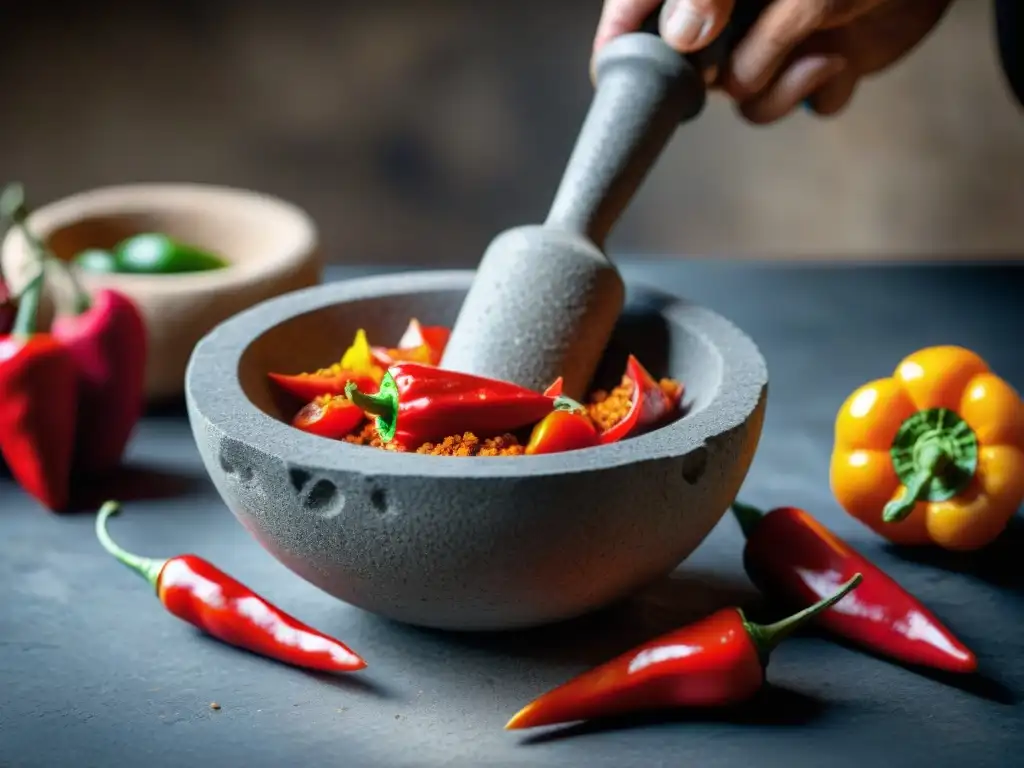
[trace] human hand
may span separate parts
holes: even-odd
[[[756,23],[735,48],[719,74],[715,85],[735,101],[741,114],[753,124],[767,124],[779,120],[803,103],[821,116],[837,115],[850,101],[860,79],[889,67],[915,47],[937,24],[953,0],[770,0]],[[738,0],[666,0],[660,14],[660,35],[682,54],[704,49],[723,31]],[[594,54],[615,37],[639,29],[645,18],[661,5],[660,0],[606,0],[594,42]]]

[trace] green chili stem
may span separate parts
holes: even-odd
[[[836,604],[862,582],[862,575],[858,573],[831,596],[791,616],[769,625],[761,625],[750,622],[743,618],[744,624],[764,663],[778,644],[795,631],[801,628],[816,616]]]
[[[910,514],[918,501],[922,500],[932,481],[938,475],[951,463],[951,456],[937,444],[930,443],[921,447],[918,462],[918,471],[906,485],[904,494],[899,498],[888,502],[883,509],[882,517],[884,522],[891,523],[902,521]]]
[[[585,407],[577,401],[565,395],[560,395],[554,398],[553,407],[556,410],[563,410],[573,412],[586,412]]]
[[[44,283],[44,271],[40,268],[36,275],[30,280],[20,294],[17,313],[11,331],[11,335],[21,337],[29,337],[35,334],[37,329],[37,319]]]
[[[755,507],[736,501],[732,504],[731,509],[738,522],[742,532],[745,538],[750,538],[754,531],[765,515],[762,511]]]
[[[148,581],[155,590],[159,590],[159,579],[161,571],[168,561],[142,557],[131,553],[120,547],[110,536],[107,530],[106,523],[110,516],[118,514],[120,507],[119,503],[115,501],[108,501],[103,504],[98,513],[95,526],[96,536],[105,550],[126,566]]]
[[[370,394],[361,392],[355,382],[348,382],[345,389],[345,395],[354,404],[364,411],[377,417],[376,424],[378,433],[383,441],[387,443],[393,439],[397,428],[399,401],[399,394],[396,382],[390,372],[384,374],[377,394]]]
[[[47,263],[53,263],[59,267],[71,286],[74,294],[74,314],[80,314],[88,309],[91,303],[90,297],[70,268],[53,254],[47,245],[39,238],[28,224],[29,211],[25,201],[24,187],[19,183],[10,183],[0,194],[0,216],[10,220],[19,229],[36,259],[41,272]]]

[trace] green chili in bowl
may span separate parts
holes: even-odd
[[[119,243],[110,251],[92,248],[79,253],[73,260],[82,270],[94,273],[148,274],[152,275],[193,273],[224,268],[228,265],[222,258],[194,246],[177,241],[166,235],[158,233],[142,233],[130,237]]]

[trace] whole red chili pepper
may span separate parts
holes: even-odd
[[[0,448],[12,476],[22,488],[51,510],[62,511],[68,506],[71,468],[75,438],[77,397],[75,365],[64,346],[50,335],[35,332],[36,318],[43,288],[44,277],[41,269],[22,292],[11,335],[0,336]]]
[[[599,433],[591,420],[582,410],[582,406],[566,407],[559,405],[535,426],[524,452],[528,455],[534,455],[572,451],[599,445]]]
[[[744,504],[734,503],[733,510],[747,539],[744,550],[744,566],[752,582],[765,594],[797,608],[817,600],[854,572],[863,574],[864,582],[857,592],[820,615],[819,623],[830,631],[874,652],[907,663],[960,673],[972,673],[978,668],[975,656],[925,608],[890,577],[859,554],[805,511],[791,507],[778,508],[766,513]]]
[[[364,420],[364,413],[361,409],[344,396],[321,396],[304,406],[293,419],[292,425],[299,429],[325,438],[340,439],[351,433]]]
[[[601,433],[601,444],[607,444],[632,436],[665,419],[677,408],[682,395],[681,389],[674,396],[670,396],[642,365],[634,355],[630,355],[627,361],[625,376],[633,383],[633,392],[631,398],[631,405],[626,415],[617,423]]]
[[[844,597],[860,583],[860,576],[856,575],[832,596],[788,618],[767,626],[750,623],[739,608],[723,609],[696,623],[661,636],[583,674],[537,699],[518,712],[506,725],[506,729],[521,729],[675,707],[720,707],[740,703],[754,696],[763,686],[770,654],[780,641],[824,610]]]
[[[374,361],[385,369],[398,362],[418,362],[433,365],[439,364],[451,333],[447,327],[439,326],[422,326],[416,318],[413,318],[395,348],[372,347]]]
[[[83,289],[65,263],[56,258],[28,226],[27,220],[29,213],[22,197],[9,213],[41,265],[51,264],[60,269],[71,285],[76,303],[70,313],[62,307],[51,325],[51,334],[65,346],[78,371],[78,408],[74,468],[79,473],[106,473],[118,467],[136,424],[144,411],[147,338],[143,317],[134,303],[122,293],[108,289],[95,291],[91,296]]]
[[[377,417],[377,429],[383,443],[394,441],[405,447],[414,447],[455,434],[471,432],[479,436],[488,436],[512,431],[537,422],[553,410],[559,400],[511,383],[446,370],[418,363],[400,363],[391,367],[385,375],[376,394],[363,393],[354,382],[346,386],[346,396],[364,411]]]
[[[106,520],[120,510],[118,502],[108,501],[101,507],[96,520],[96,534],[104,549],[151,584],[160,600],[170,613],[224,642],[294,666],[329,672],[348,672],[366,668],[366,662],[342,643],[313,629],[280,610],[210,563],[194,555],[182,555],[164,560],[145,558],[127,552],[113,541],[106,529]]]

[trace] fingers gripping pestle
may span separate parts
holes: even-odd
[[[544,225],[519,226],[499,234],[487,248],[457,319],[442,362],[444,368],[510,381],[534,389],[543,389],[559,376],[564,377],[564,392],[571,397],[581,398],[600,360],[624,304],[625,288],[619,272],[603,251],[605,239],[678,126],[702,112],[706,93],[701,61],[682,56],[655,34],[637,31],[607,43],[595,60],[596,92]]]

